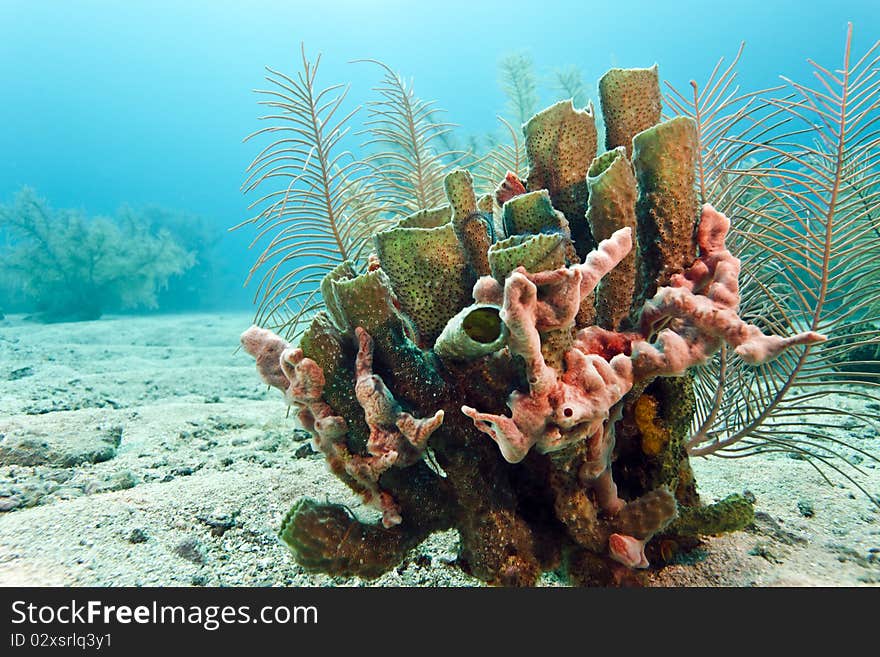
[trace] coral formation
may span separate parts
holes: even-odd
[[[632,382],[632,363],[628,356],[619,353],[607,361],[601,356],[584,352],[575,344],[563,354],[564,372],[559,377],[556,370],[548,365],[542,353],[541,333],[557,330],[571,330],[582,299],[591,293],[602,276],[612,269],[631,249],[630,229],[623,229],[599,245],[583,264],[532,274],[521,266],[505,278],[501,316],[508,329],[509,354],[523,358],[530,393],[513,391],[508,402],[513,417],[481,413],[465,405],[461,411],[472,418],[478,428],[491,436],[498,444],[505,459],[512,463],[520,462],[534,445],[543,452],[556,450],[587,439],[600,451],[609,410],[629,389]]]
[[[768,362],[786,349],[824,340],[814,331],[787,337],[767,335],[738,316],[740,262],[725,247],[728,219],[709,204],[699,205],[694,188],[695,128],[691,119],[660,120],[656,68],[610,72],[600,84],[610,151],[597,158],[594,115],[562,102],[534,116],[524,127],[530,171],[524,182],[509,172],[495,194],[502,220],[492,223],[467,171],[455,170],[444,181],[449,208],[418,212],[375,236],[375,254],[362,274],[349,264],[330,272],[321,287],[327,310],[317,314],[295,349],[270,332],[253,326],[241,338],[266,382],[280,389],[336,475],[382,513],[381,524],[362,521],[340,506],[301,499],[286,516],[280,535],[302,566],[334,574],[373,577],[389,569],[431,532],[454,527],[461,537],[459,565],[480,579],[498,585],[533,585],[542,571],[561,568],[578,584],[621,582],[632,569],[648,568],[655,535],[662,538],[661,561],[667,559],[670,546],[743,525],[750,518],[751,502],[736,497],[706,508],[699,502],[683,443],[694,405],[689,371],[727,344],[749,364]]]

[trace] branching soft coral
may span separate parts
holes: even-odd
[[[106,311],[140,307],[155,307],[157,291],[174,275],[181,273],[194,264],[194,255],[182,249],[166,230],[153,230],[132,211],[126,212],[124,221],[103,217],[88,217],[78,211],[53,209],[29,189],[23,189],[12,204],[0,207],[0,228],[11,236],[11,246],[2,256],[2,268],[14,274],[41,319],[47,321],[89,320],[98,318]]]

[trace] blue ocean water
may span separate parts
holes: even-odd
[[[498,59],[514,51],[530,54],[539,74],[577,64],[593,84],[608,67],[660,65],[661,77],[686,88],[689,78],[704,79],[720,56],[733,57],[742,39],[748,44],[739,68],[744,89],[757,89],[775,84],[780,74],[802,79],[809,75],[808,56],[829,67],[840,63],[847,20],[855,23],[854,52],[861,52],[880,35],[880,4],[872,0],[838,3],[744,0],[734,3],[621,1],[610,3],[571,1],[443,2],[329,0],[324,2],[169,0],[114,2],[107,0],[1,0],[0,11],[0,202],[6,202],[23,184],[33,187],[57,207],[83,208],[91,214],[111,213],[122,204],[152,204],[203,215],[222,236],[221,254],[229,281],[241,281],[256,254],[245,251],[252,232],[226,233],[227,228],[248,216],[247,200],[239,191],[244,169],[260,148],[241,139],[258,127],[259,110],[252,89],[263,86],[263,66],[296,73],[301,42],[311,56],[323,53],[319,84],[350,83],[352,103],[366,102],[380,76],[376,68],[348,63],[359,58],[378,58],[414,81],[417,95],[437,101],[463,135],[493,132],[506,102],[498,82]],[[232,283],[222,301],[238,308],[250,303],[251,293]]]

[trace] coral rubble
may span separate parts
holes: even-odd
[[[525,182],[509,173],[494,195],[501,214],[491,217],[491,197],[477,198],[469,172],[457,169],[446,178],[447,207],[412,214],[375,236],[375,254],[364,274],[345,263],[326,276],[321,288],[326,310],[317,314],[297,347],[256,326],[243,333],[242,342],[266,383],[281,390],[334,473],[382,514],[381,523],[364,523],[342,506],[301,499],[286,516],[280,534],[303,567],[339,575],[379,576],[433,531],[456,528],[461,536],[459,564],[479,579],[499,585],[532,585],[543,571],[561,568],[575,584],[599,584],[638,579],[633,570],[648,567],[652,538],[661,535],[664,552],[697,536],[741,528],[751,517],[751,502],[738,498],[701,506],[683,445],[695,402],[688,372],[728,343],[748,364],[769,361],[785,349],[825,339],[814,331],[790,337],[768,336],[738,317],[740,262],[724,247],[729,220],[707,203],[700,208],[693,188],[697,133],[687,117],[660,123],[657,68],[609,72],[599,83],[609,151],[596,157],[596,128],[592,110],[576,111],[570,102],[559,103],[533,117],[523,128],[530,168]]]

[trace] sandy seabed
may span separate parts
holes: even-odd
[[[412,552],[401,566],[373,582],[305,573],[275,536],[282,517],[296,499],[306,496],[349,504],[363,519],[377,516],[331,475],[286,414],[279,393],[260,384],[250,357],[236,349],[240,332],[250,325],[250,316],[244,313],[109,317],[93,322],[41,325],[13,316],[0,321],[0,585],[195,586],[295,586],[299,585],[460,586],[482,585],[455,567],[456,533],[436,534]],[[723,586],[880,585],[880,512],[864,494],[842,480],[828,485],[809,463],[776,453],[739,460],[697,459],[693,464],[702,497],[708,502],[745,489],[756,495],[756,522],[749,530],[707,540],[678,564],[649,574],[656,585]],[[843,422],[837,437],[880,457],[880,436],[874,431]],[[880,496],[880,465],[844,447],[842,455],[864,471],[860,480],[871,493]],[[558,575],[545,574],[542,585],[561,585]],[[862,409],[877,415],[880,407]]]

